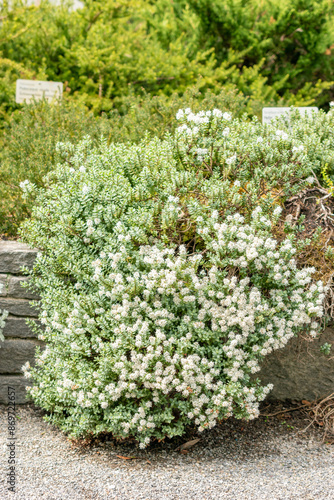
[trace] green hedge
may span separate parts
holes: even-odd
[[[70,1],[66,0],[59,7],[45,0],[38,7],[25,5],[24,1],[14,0],[9,8],[7,1],[0,6],[0,74],[1,78],[0,111],[3,118],[17,106],[14,101],[16,78],[35,78],[65,82],[66,92],[78,99],[83,99],[86,104],[97,112],[111,110],[115,105],[115,98],[144,92],[169,95],[175,91],[181,95],[189,86],[196,85],[202,90],[209,88],[216,92],[226,85],[233,84],[247,96],[268,103],[313,104],[323,105],[334,97],[332,79],[334,33],[333,28],[333,3],[328,0],[318,2],[307,0],[262,1],[218,0],[126,0],[85,0],[83,9],[69,10]]]

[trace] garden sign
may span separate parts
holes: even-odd
[[[16,102],[19,103],[27,102],[28,103],[34,100],[40,100],[44,98],[49,101],[51,101],[54,99],[61,98],[63,91],[63,82],[42,81],[18,79],[16,82]]]
[[[264,107],[262,110],[262,123],[264,124],[268,124],[275,118],[284,114],[289,114],[291,109],[290,107]],[[315,112],[319,111],[317,107],[296,107],[299,111],[302,116],[306,114],[310,114],[314,111]]]

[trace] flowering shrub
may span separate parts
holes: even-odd
[[[47,187],[39,191],[32,219],[23,224],[22,235],[27,242],[40,248],[32,278],[42,296],[41,320],[46,329],[38,334],[47,343],[46,350],[38,352],[36,367],[24,366],[25,375],[34,379],[30,394],[37,404],[48,410],[50,420],[75,437],[111,431],[116,437],[134,436],[144,448],[152,439],[183,434],[187,425],[193,424],[201,431],[232,415],[248,419],[258,416],[258,404],[270,390],[254,377],[264,356],[283,346],[301,328],[316,336],[324,295],[323,282],[312,283],[313,268],[298,269],[295,260],[296,244],[293,233],[279,243],[272,236],[272,226],[278,222],[281,211],[276,202],[311,182],[309,160],[299,140],[273,127],[264,128],[256,121],[235,120],[217,110],[195,114],[186,109],[177,113],[181,124],[175,135],[163,140],[145,141],[135,146],[102,144],[98,150],[92,148],[88,139],[76,147],[64,144],[57,146],[66,161],[45,179]],[[35,188],[25,183],[24,189],[27,194]]]
[[[312,168],[321,180],[321,172],[325,165],[331,179],[334,182],[334,103],[331,102],[328,114],[321,110],[317,113],[314,113],[306,119],[301,120],[297,110],[290,114],[289,118],[283,116],[278,118],[274,126],[282,130],[291,137],[293,141],[297,140],[303,148],[312,164]]]

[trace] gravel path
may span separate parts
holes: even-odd
[[[16,474],[16,494],[8,493],[6,481],[8,450],[6,406],[0,406],[0,445],[2,450],[0,468],[0,500],[10,499],[85,500],[93,499],[152,500],[236,500],[259,499],[264,500],[307,499],[311,500],[334,499],[334,445],[323,444],[319,432],[312,429],[301,433],[307,424],[302,415],[296,412],[266,419],[262,417],[256,421],[248,423],[231,420],[207,433],[186,455],[175,450],[183,441],[171,441],[148,451],[141,451],[133,444],[119,445],[110,441],[83,448],[74,447],[61,432],[44,422],[40,411],[32,407],[18,407],[17,412]],[[125,460],[116,456],[137,457]]]

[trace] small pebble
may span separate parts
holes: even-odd
[[[192,435],[185,438],[152,445],[148,450],[141,450],[133,443],[120,444],[110,438],[90,447],[73,446],[62,432],[44,422],[42,412],[31,405],[17,408],[15,473],[16,479],[15,494],[8,491],[6,481],[8,452],[7,409],[3,404],[0,408],[0,449],[4,451],[0,465],[0,498],[19,500],[80,500],[233,500],[322,500],[334,498],[334,446],[323,444],[321,431],[311,427],[304,433],[308,423],[302,415],[293,417],[289,422],[293,424],[293,429],[283,426],[278,418],[273,418],[266,422],[263,417],[247,423],[231,419],[202,435],[199,442],[182,454],[176,449],[183,443],[197,437]],[[136,457],[128,460],[116,456]]]

